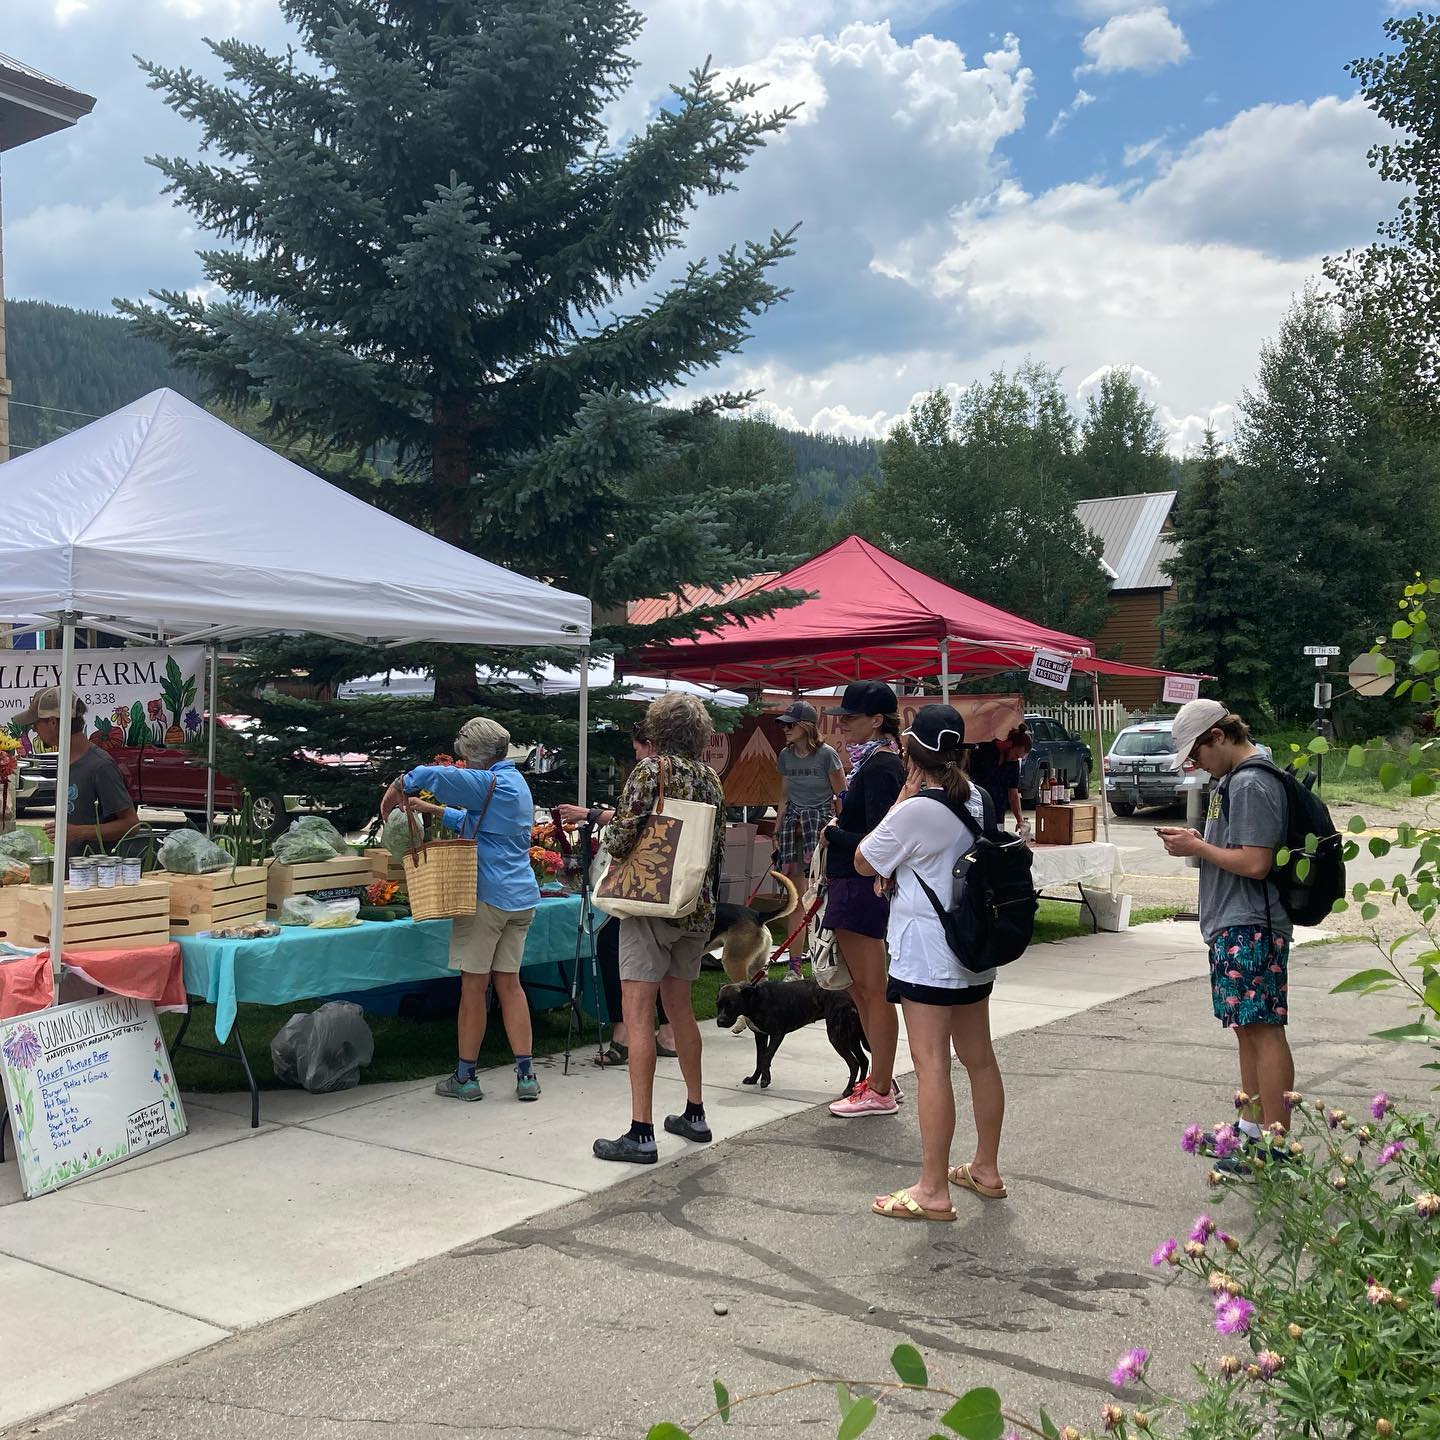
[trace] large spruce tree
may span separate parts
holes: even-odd
[[[281,0],[302,49],[279,56],[236,40],[210,44],[227,69],[225,84],[145,60],[152,87],[202,132],[202,159],[154,158],[170,190],[224,246],[202,253],[205,275],[223,299],[156,291],[154,305],[123,305],[140,333],[160,341],[228,407],[261,417],[279,444],[328,447],[342,460],[335,477],[379,506],[481,556],[588,595],[596,605],[598,650],[634,639],[623,624],[624,601],[696,583],[716,584],[789,560],[781,527],[772,546],[738,541],[702,484],[665,493],[636,477],[683,457],[697,421],[752,398],[728,393],[678,409],[656,403],[742,345],[754,319],[785,296],[772,271],[791,250],[793,231],[776,232],[711,259],[680,258],[689,214],[700,199],[723,192],[791,112],[756,108],[756,87],[696,70],[639,134],[616,146],[606,134],[606,109],[629,81],[640,16],[622,0]],[[421,648],[384,661],[434,669],[437,706],[426,720],[369,705],[335,710],[265,695],[250,706],[266,723],[245,764],[258,785],[298,788],[305,768],[290,760],[285,733],[302,724],[320,747],[368,751],[377,772],[420,749],[447,748],[458,706],[479,702],[472,651]],[[299,670],[314,685],[377,669],[381,657],[313,642],[256,647],[239,677],[247,691]],[[525,720],[527,735],[573,742],[573,725],[543,709]],[[698,629],[778,603],[762,597],[669,625]],[[776,486],[754,485],[746,500],[775,514],[786,499]],[[356,797],[377,775],[362,772],[346,792]]]

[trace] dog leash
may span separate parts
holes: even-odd
[[[769,963],[775,965],[786,952],[791,941],[803,931],[820,908],[823,897],[817,897],[798,923],[774,952]]]

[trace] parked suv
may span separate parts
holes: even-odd
[[[1075,799],[1087,799],[1089,792],[1089,777],[1093,762],[1092,751],[1084,741],[1071,735],[1058,721],[1035,714],[1027,714],[1024,719],[1032,738],[1032,749],[1021,765],[1021,797],[1024,802],[1032,803],[1036,800],[1043,766],[1048,768],[1051,775],[1071,784]]]
[[[1208,787],[1212,778],[1191,759],[1180,765],[1173,736],[1173,716],[1145,718],[1118,733],[1104,762],[1106,796],[1112,812],[1121,817],[1131,816],[1140,807],[1167,807],[1183,804],[1187,789]],[[1271,754],[1269,747],[1256,742],[1258,750],[1268,758]]]

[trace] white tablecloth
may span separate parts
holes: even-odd
[[[1098,882],[1113,893],[1118,877],[1123,873],[1118,846],[1103,841],[1083,844],[1032,846],[1033,861],[1032,879],[1037,891],[1055,885]]]

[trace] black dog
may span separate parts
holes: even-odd
[[[718,991],[716,1025],[732,1028],[743,1016],[755,1033],[756,1069],[743,1083],[767,1088],[771,1082],[771,1063],[785,1035],[824,1018],[830,1043],[849,1068],[849,1080],[843,1094],[848,1096],[869,1073],[868,1047],[854,1002],[846,992],[825,990],[812,980],[778,982],[760,979],[747,984],[726,984]]]

